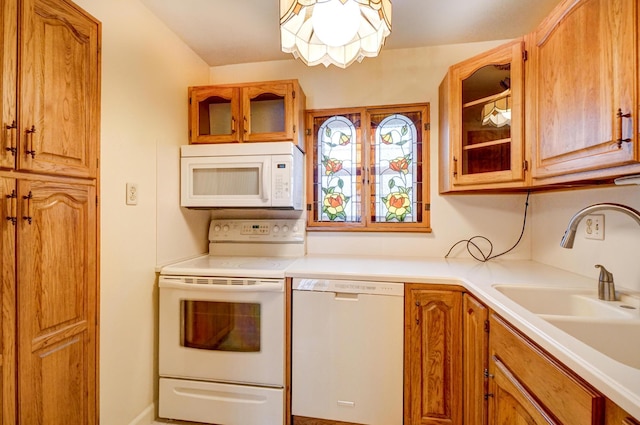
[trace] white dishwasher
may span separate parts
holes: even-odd
[[[340,280],[294,279],[293,284],[292,317],[292,415],[371,425],[401,425],[403,421],[403,337],[404,285],[400,283]]]

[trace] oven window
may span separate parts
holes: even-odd
[[[181,333],[181,345],[187,347],[218,351],[249,352],[260,352],[260,326],[261,322],[260,303],[243,303],[181,300],[181,306],[182,328]]]

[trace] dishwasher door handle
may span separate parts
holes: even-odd
[[[335,300],[340,301],[358,301],[359,294],[355,293],[340,292],[336,292],[334,298]]]

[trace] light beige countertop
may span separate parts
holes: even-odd
[[[597,290],[597,272],[590,278],[532,261],[512,260],[494,260],[484,263],[471,259],[409,258],[310,255],[297,260],[286,270],[286,276],[294,278],[366,280],[411,283],[456,284],[463,287],[580,376],[603,394],[634,416],[640,419],[640,370],[615,361],[568,334],[511,300],[494,288],[494,284],[506,284],[577,287]]]

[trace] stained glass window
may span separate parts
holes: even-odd
[[[424,122],[428,117],[428,105],[410,105],[398,107],[359,108],[323,111],[311,111],[307,113],[311,134],[307,151],[309,168],[308,178],[311,183],[308,226],[310,230],[325,228],[336,230],[376,230],[429,231],[427,181],[428,176],[426,139],[427,132]]]
[[[358,154],[358,137],[355,126],[359,124],[359,115],[346,116],[338,115],[325,119],[319,127],[317,137],[317,153],[318,163],[316,180],[320,183],[316,186],[317,198],[322,203],[321,214],[318,221],[337,221],[356,222],[360,221],[359,207],[360,201],[360,187],[358,183],[359,170],[361,166]],[[356,124],[350,119],[358,119]]]

